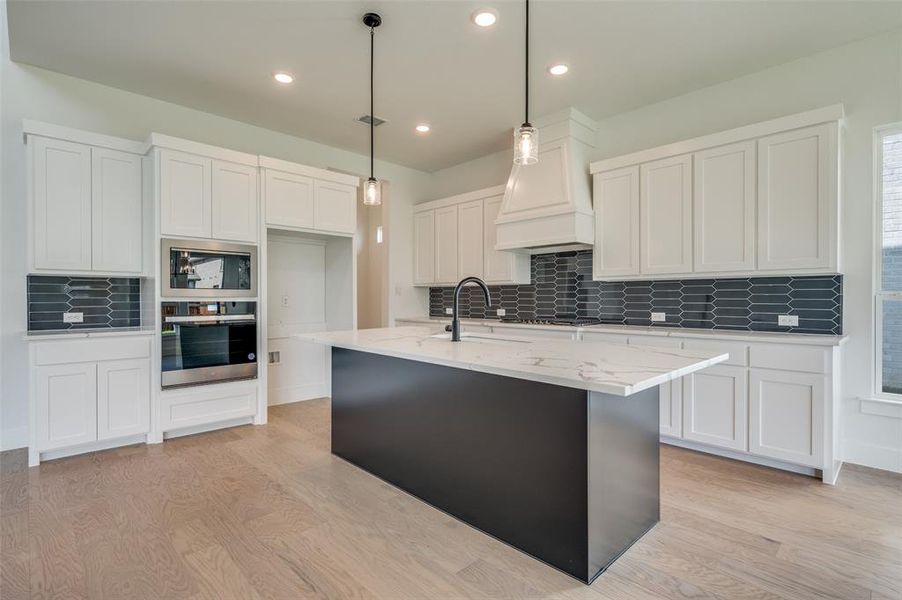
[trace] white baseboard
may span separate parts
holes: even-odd
[[[898,473],[902,473],[902,448],[896,448],[878,445],[850,439],[845,439],[843,443],[843,458],[844,462]]]
[[[741,452],[718,448],[698,443],[670,437],[660,436],[660,442],[667,444],[716,455],[741,461],[811,476],[817,477],[819,472],[816,469],[776,460],[752,455]]]
[[[296,402],[325,397],[329,395],[329,389],[328,384],[324,383],[301,385],[268,390],[268,406],[274,406]]]
[[[40,461],[51,460],[66,457],[87,453],[100,451],[130,445],[142,444],[146,442],[146,434],[138,434],[110,440],[102,440],[68,448],[40,452]]]
[[[253,416],[248,416],[200,425],[191,426],[163,432],[163,439],[166,440],[180,437],[243,425],[251,424],[253,420]]]
[[[27,426],[8,429],[3,430],[0,439],[0,451],[4,451],[24,448],[28,447],[29,439],[29,430]]]

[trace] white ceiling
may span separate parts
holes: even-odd
[[[11,59],[359,152],[368,153],[368,129],[353,120],[368,111],[368,31],[359,20],[368,9],[381,13],[385,21],[376,38],[377,66],[376,114],[389,122],[377,130],[377,157],[431,172],[506,147],[512,126],[522,120],[523,2],[503,0],[385,1],[185,1],[9,0],[8,7]],[[535,1],[531,4],[532,116],[572,106],[597,119],[902,26],[902,2],[644,1]],[[497,9],[500,18],[493,28],[476,28],[468,18],[474,9],[487,6]],[[559,80],[544,72],[553,60],[570,63],[571,72]],[[270,75],[280,68],[292,72],[297,80],[288,88],[275,84]],[[415,124],[428,121],[434,129],[426,136],[414,133]]]

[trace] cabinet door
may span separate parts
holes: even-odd
[[[818,468],[822,467],[823,457],[824,413],[826,387],[824,375],[757,369],[751,369],[750,374],[751,403],[750,408],[750,433],[749,450],[754,454]]]
[[[352,186],[317,180],[314,189],[314,226],[317,230],[353,234],[356,230],[356,205],[357,189]]]
[[[640,202],[639,167],[635,166],[614,171],[596,174],[593,179],[593,190],[595,222],[595,242],[593,250],[593,277],[598,278],[638,275],[640,271]]]
[[[483,222],[483,200],[476,200],[458,205],[458,240],[460,277],[474,276],[483,278],[484,257],[483,252],[484,239]]]
[[[431,284],[435,282],[435,210],[414,213],[414,283],[419,284]]]
[[[837,165],[836,124],[829,124],[789,132],[763,138],[758,141],[758,268],[762,270],[820,269],[834,268],[835,241],[834,229],[836,202],[836,171]]]
[[[96,441],[97,435],[96,363],[82,363],[45,366],[35,367],[35,399],[36,433],[38,449],[44,451]]]
[[[150,401],[150,388],[149,361],[145,359],[102,362],[97,365],[97,438],[102,440],[149,432]]]
[[[747,387],[747,372],[745,368],[717,365],[683,377],[683,439],[735,450],[747,451],[747,412],[748,408]]]
[[[212,165],[212,238],[217,239],[250,242],[256,242],[258,238],[258,199],[257,168],[250,166],[215,160]]]
[[[143,266],[142,243],[143,238],[142,157],[133,154],[106,149],[92,148],[92,268],[96,271],[106,271],[140,273]]]
[[[754,140],[695,153],[694,158],[694,267],[696,272],[751,271],[755,266],[755,203],[756,169]]]
[[[692,269],[692,241],[691,154],[644,164],[640,166],[640,245],[641,273],[648,274],[690,273]]]
[[[170,150],[160,150],[160,178],[161,232],[165,235],[171,235],[210,238],[212,234],[211,224],[212,210],[212,159]]]
[[[497,229],[495,222],[503,200],[503,194],[487,198],[483,201],[483,221],[484,241],[483,246],[484,264],[483,279],[489,284],[530,284],[530,256],[524,252],[494,250],[497,240]]]
[[[458,206],[450,206],[435,210],[435,247],[436,269],[436,282],[450,284],[459,282],[458,221]]]
[[[33,252],[34,269],[75,270],[91,270],[91,152],[88,146],[57,140],[35,137],[29,139],[31,150]]]
[[[680,378],[676,380],[659,385],[660,415],[660,434],[663,435],[677,438],[682,437],[682,382]]]
[[[314,180],[308,177],[281,172],[267,169],[265,173],[265,187],[266,223],[270,225],[303,228],[314,228]]]

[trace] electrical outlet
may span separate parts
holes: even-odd
[[[453,315],[453,313],[452,308],[445,308],[444,311],[446,315]]]
[[[290,305],[290,299],[289,295],[286,294],[281,297],[281,306],[284,307],[289,307]]]
[[[63,323],[83,323],[84,319],[83,316],[83,312],[68,312],[63,314]]]
[[[503,308],[499,308],[498,310],[497,308],[496,315],[499,317],[504,317],[506,314],[506,310]]]
[[[796,315],[778,315],[778,325],[786,327],[798,327],[799,323],[799,317]]]
[[[666,322],[666,312],[651,312],[651,322]]]
[[[269,364],[277,365],[281,363],[281,358],[280,351],[271,351],[268,353],[269,357]]]

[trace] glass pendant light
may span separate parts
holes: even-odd
[[[526,15],[525,40],[525,116],[523,124],[514,131],[514,154],[513,163],[519,165],[530,165],[538,162],[538,132],[529,121],[529,0],[525,0]]]
[[[364,195],[363,204],[369,206],[377,206],[381,204],[381,189],[380,182],[374,177],[374,129],[375,125],[374,104],[374,38],[375,28],[380,26],[382,22],[381,16],[375,13],[366,13],[363,17],[363,23],[370,28],[371,41],[370,48],[370,135],[370,175],[365,184],[364,189]]]

